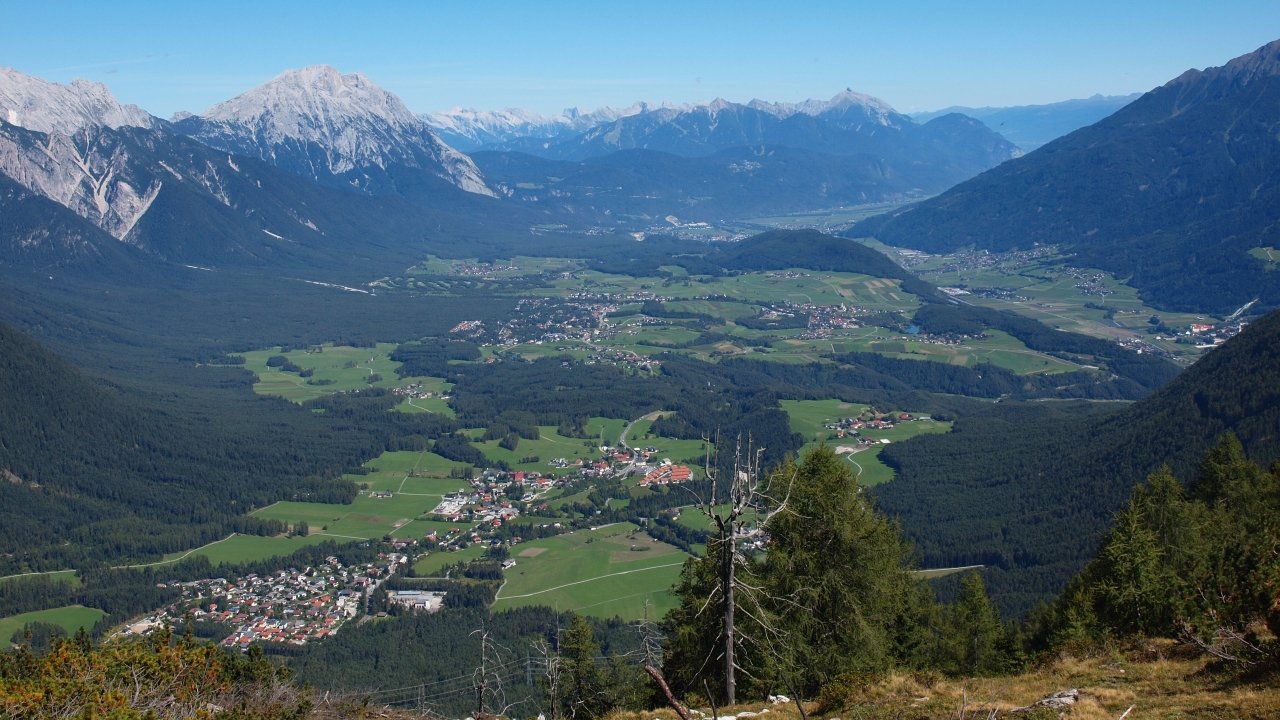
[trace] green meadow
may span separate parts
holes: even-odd
[[[415,377],[400,381],[396,385],[406,385],[416,381],[420,386],[421,391],[431,393],[432,397],[414,398],[407,398],[394,409],[400,412],[413,413],[427,412],[441,414],[451,417],[455,416],[454,411],[442,397],[451,391],[453,385],[440,378],[428,377]]]
[[[415,561],[413,566],[416,576],[421,577],[430,576],[440,571],[444,566],[475,559],[482,556],[487,548],[483,543],[470,545],[463,549],[455,551],[433,551],[420,557]]]
[[[680,567],[688,555],[674,547],[654,540],[630,523],[618,524],[519,544],[511,549],[516,565],[505,572],[505,582],[498,594],[494,609],[532,605],[544,605],[598,617],[620,617],[632,621],[643,617],[647,603],[650,617],[658,617],[677,604],[669,590],[679,575]]]
[[[289,536],[262,537],[238,533],[193,550],[167,554],[162,562],[172,562],[189,557],[205,556],[215,566],[226,563],[238,563],[263,560],[274,557],[286,556],[302,547],[327,541],[344,542],[344,539],[315,534],[303,537]]]
[[[13,635],[21,631],[27,623],[40,622],[61,626],[69,635],[74,635],[81,627],[90,630],[106,614],[103,610],[76,605],[30,612],[0,619],[0,647],[7,647]]]
[[[356,539],[372,539],[390,535],[400,537],[408,536],[408,532],[425,526],[416,523],[413,528],[406,527],[430,512],[439,501],[439,496],[415,495],[396,493],[390,498],[375,498],[366,493],[360,495],[349,505],[287,501],[278,502],[253,512],[253,516],[284,521],[289,523],[306,522],[313,536]]]
[[[1036,319],[1053,327],[1112,340],[1137,335],[1178,355],[1190,357],[1199,354],[1191,347],[1164,342],[1146,334],[1150,317],[1157,316],[1167,325],[1176,328],[1215,319],[1207,315],[1160,311],[1147,305],[1139,298],[1136,290],[1109,273],[1094,269],[1081,269],[1085,274],[1102,276],[1098,285],[1106,294],[1086,294],[1076,286],[1080,279],[1064,268],[1066,260],[1060,256],[1046,256],[1023,261],[1010,260],[991,267],[955,267],[963,255],[934,256],[912,269],[922,277],[940,286],[965,286],[969,288],[995,288],[1013,291],[1024,299],[989,298],[974,294],[965,296],[965,301],[973,304],[1010,310]],[[1275,262],[1267,253],[1268,248],[1256,248],[1250,254],[1266,262]],[[892,255],[897,254],[886,246],[878,247]]]
[[[791,429],[804,437],[806,441],[800,452],[801,458],[823,442],[834,448],[857,445],[854,440],[836,437],[835,431],[827,430],[823,425],[844,418],[857,417],[869,408],[863,403],[849,403],[836,399],[811,401],[781,400],[780,405],[789,417]],[[881,447],[873,446],[855,453],[842,453],[862,485],[876,485],[893,479],[893,470],[878,459]],[[860,431],[863,437],[898,442],[921,434],[949,432],[952,423],[929,420],[917,420],[898,423],[892,428],[883,430],[867,429]],[[891,414],[901,412],[894,409]]]

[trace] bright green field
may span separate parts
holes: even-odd
[[[439,496],[422,496],[397,493],[390,498],[373,498],[366,494],[359,495],[350,505],[281,501],[253,512],[254,516],[294,523],[305,520],[314,536],[359,539],[381,538],[385,535],[406,536],[407,528],[402,528],[432,510],[439,501]]]
[[[669,590],[679,575],[680,567],[688,555],[672,546],[654,541],[629,522],[523,543],[512,549],[517,565],[505,572],[506,581],[500,591],[494,609],[532,605],[547,605],[560,610],[571,610],[597,617],[621,617],[632,620],[642,618],[648,600],[650,617],[660,616],[677,604]]]
[[[442,496],[467,486],[466,481],[449,477],[450,470],[466,467],[466,463],[452,461],[427,451],[390,451],[364,464],[371,472],[360,475],[345,475],[346,479],[373,490],[385,490],[399,493]]]
[[[443,566],[481,557],[486,549],[484,544],[473,544],[464,549],[452,552],[446,551],[432,552],[417,559],[413,566],[417,576],[424,577],[439,571]]]
[[[789,415],[791,429],[804,437],[806,441],[800,452],[801,457],[823,442],[833,447],[856,444],[850,439],[836,438],[834,432],[823,427],[826,423],[849,417],[858,417],[868,406],[857,403],[847,403],[837,399],[813,401],[780,400],[780,406]],[[890,481],[893,477],[893,471],[877,458],[882,448],[875,447],[856,453],[842,455],[851,465],[861,485],[875,485]],[[886,439],[896,442],[921,434],[947,432],[951,429],[951,422],[921,421],[902,422],[887,430],[865,429],[861,431],[863,436],[876,439]]]
[[[367,379],[377,373],[381,378],[373,387],[390,388],[409,383],[409,379],[402,379],[394,372],[401,364],[391,360],[388,355],[397,347],[392,343],[379,343],[376,348],[361,348],[325,345],[319,353],[302,349],[281,353],[280,347],[243,353],[245,368],[259,376],[253,388],[257,394],[279,396],[292,401],[299,402],[326,396],[336,392],[370,387]],[[266,366],[268,358],[280,353],[296,365],[304,369],[314,369],[312,378],[302,378],[297,374]],[[329,384],[308,384],[308,381],[333,381]]]
[[[586,289],[602,292],[624,293],[645,290],[676,300],[692,300],[701,296],[721,295],[754,303],[787,302],[824,305],[854,304],[876,309],[911,311],[919,306],[919,299],[901,289],[898,281],[878,278],[852,273],[840,273],[799,269],[793,271],[798,277],[784,277],[784,272],[757,272],[728,277],[666,278],[638,278],[584,270],[571,278],[554,280],[551,284],[566,294]]]
[[[499,446],[500,440],[480,441],[473,442],[491,462],[506,461],[514,470],[536,471],[558,475],[563,475],[575,472],[576,468],[553,468],[548,463],[555,458],[564,458],[571,462],[577,458],[594,459],[599,456],[598,446],[592,440],[592,447],[587,447],[583,439],[566,437],[558,434],[556,426],[539,426],[540,437],[535,439],[520,438],[516,450],[512,451]],[[521,459],[532,456],[540,458],[537,462],[521,463]],[[617,436],[613,436],[610,444],[616,443]]]
[[[1260,247],[1249,250],[1249,254],[1265,263],[1266,270],[1273,271],[1280,267],[1280,250],[1273,247]]]
[[[421,536],[432,530],[447,529],[448,525],[423,519],[440,501],[443,496],[468,487],[466,480],[447,477],[449,469],[464,466],[426,451],[395,451],[384,453],[364,465],[371,471],[364,475],[348,475],[344,477],[367,488],[350,505],[284,501],[256,510],[253,515],[292,523],[307,521],[312,534],[305,540],[318,542],[327,539],[370,539],[391,535],[397,537]],[[391,498],[373,498],[370,491],[391,491]]]
[[[412,382],[419,382],[421,390],[434,393],[435,397],[419,398],[407,398],[393,409],[401,412],[412,413],[430,412],[454,417],[455,413],[445,400],[441,399],[440,395],[447,394],[452,388],[452,384],[445,382],[442,378],[424,377],[405,379],[396,385],[406,385]]]
[[[653,447],[657,449],[656,459],[669,459],[676,463],[688,462],[699,467],[705,463],[706,452],[714,446],[701,440],[693,440],[670,438],[655,435],[650,431],[654,420],[642,419],[635,423],[626,441],[631,447],[640,448]]]
[[[627,424],[627,420],[598,417],[593,417],[586,423],[584,428],[587,433],[602,440],[599,444],[612,446],[617,444],[620,434]]]
[[[269,558],[288,555],[302,547],[330,540],[342,541],[343,539],[314,534],[306,537],[268,537],[234,534],[227,538],[211,543],[194,550],[167,554],[164,559],[167,562],[197,556],[207,557],[214,566],[226,563],[237,563],[262,560]]]
[[[677,523],[695,529],[709,532],[713,530],[715,525],[711,519],[696,507],[682,507],[676,521]],[[728,505],[715,506],[714,510],[718,513],[728,509]],[[749,521],[755,519],[755,513],[750,511],[743,516]]]
[[[993,267],[972,267],[963,254],[930,257],[925,263],[911,268],[923,278],[941,286],[966,285],[971,288],[1000,288],[1014,291],[1027,300],[987,298],[976,295],[965,295],[965,300],[973,304],[1009,310],[1032,317],[1053,327],[1112,340],[1135,335],[1176,354],[1190,358],[1199,354],[1193,348],[1160,341],[1145,334],[1147,319],[1157,314],[1168,326],[1183,327],[1193,322],[1213,321],[1211,316],[1161,311],[1144,304],[1134,288],[1121,282],[1112,275],[1095,269],[1084,269],[1088,274],[1102,274],[1101,286],[1107,290],[1108,295],[1084,294],[1075,285],[1079,280],[1063,270],[1066,260],[1060,256],[1047,256],[1024,261],[1010,260]],[[1266,247],[1250,251],[1254,256],[1267,261]],[[872,245],[894,256],[895,251],[877,243]]]
[[[29,574],[23,574],[0,577],[0,583],[9,582],[13,582],[18,583],[22,582],[27,578],[45,578],[55,582],[68,583],[75,587],[79,587],[82,583],[74,570],[63,570],[59,571],[42,572]]]
[[[97,621],[107,614],[102,610],[75,605],[66,607],[30,612],[0,619],[0,647],[7,647],[13,634],[22,630],[26,624],[37,621],[58,625],[67,631],[68,635],[74,635],[79,628],[91,629]]]
[[[904,203],[880,203],[805,212],[779,216],[770,216],[748,219],[741,222],[779,228],[818,228],[824,230],[829,227],[847,225],[869,217],[887,212],[901,206]]]
[[[572,270],[582,266],[580,261],[569,259],[521,256],[517,256],[510,259],[500,259],[488,266],[490,270],[483,275],[492,278],[511,278],[526,277],[545,273]],[[410,274],[469,276],[460,274],[460,268],[465,265],[477,266],[477,260],[452,260],[429,256],[427,260],[409,269]]]

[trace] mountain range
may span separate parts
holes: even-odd
[[[639,102],[625,108],[603,107],[586,113],[576,108],[569,108],[554,116],[546,116],[529,110],[514,108],[496,111],[456,108],[452,110],[427,113],[420,116],[440,138],[454,148],[468,153],[480,149],[528,151],[567,139],[597,126],[625,117],[655,109],[649,103]],[[664,103],[661,107],[677,107]]]
[[[1110,115],[1139,97],[1141,93],[1119,96],[1104,96],[1100,95],[1048,104],[1002,107],[979,107],[953,106],[937,111],[910,113],[911,118],[922,123],[950,113],[959,113],[981,121],[1024,151],[1028,152],[1075,130],[1092,124]]]
[[[1138,289],[1142,299],[1160,308],[1228,313],[1255,299],[1267,307],[1280,303],[1280,279],[1259,254],[1280,244],[1280,111],[1280,40],[1213,69],[1189,71],[1137,99],[1105,119],[1052,142],[1023,157],[1001,165],[916,206],[867,220],[852,229],[851,236],[873,236],[888,244],[933,252],[947,252],[968,246],[995,251],[1054,244],[1070,255],[1072,264],[1111,271]]]
[[[61,86],[6,69],[0,79],[0,172],[22,188],[53,201],[98,228],[105,237],[83,232],[53,247],[35,228],[4,227],[6,245],[20,256],[0,260],[8,265],[64,266],[78,250],[103,258],[108,236],[171,262],[206,265],[269,264],[281,258],[334,266],[343,252],[377,243],[396,256],[433,226],[470,227],[472,235],[492,234],[490,226],[530,228],[550,223],[612,226],[631,231],[673,214],[703,220],[918,196],[939,191],[1017,153],[1015,148],[976,121],[953,114],[920,126],[877,100],[847,91],[826,102],[731,104],[572,112],[546,123],[526,116],[523,128],[591,128],[546,148],[544,154],[591,159],[587,162],[550,160],[510,151],[480,153],[475,160],[443,142],[424,119],[360,73],[344,74],[324,65],[292,70],[198,115],[180,114],[168,122],[116,101],[104,85],[82,82]]]
[[[844,205],[907,199],[932,194],[1020,154],[1018,149],[980,122],[954,113],[920,125],[873,98],[847,91],[828,101],[789,105],[757,102],[745,105],[722,101],[686,108],[664,108],[630,115],[529,153],[478,151],[472,155],[491,183],[503,195],[538,208],[562,207],[598,222],[620,218],[647,225],[672,214],[682,220],[713,221]]]

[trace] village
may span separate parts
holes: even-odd
[[[164,626],[175,624],[189,614],[193,620],[210,622],[234,628],[221,644],[226,647],[244,649],[254,642],[285,643],[299,645],[333,635],[341,626],[364,610],[369,596],[409,559],[405,553],[384,552],[374,562],[345,567],[337,557],[330,556],[320,565],[300,569],[290,568],[265,576],[250,574],[235,579],[213,578],[180,583],[182,598],[166,608],[124,627],[120,635],[147,635]]]

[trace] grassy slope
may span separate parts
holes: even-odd
[[[805,704],[811,718],[911,718],[921,720],[985,720],[992,717],[1018,717],[1041,720],[1060,717],[1056,712],[1041,711],[1011,716],[1009,712],[1063,690],[1076,687],[1080,693],[1078,702],[1062,716],[1076,720],[1114,720],[1129,710],[1126,720],[1207,719],[1261,719],[1280,717],[1280,684],[1272,677],[1243,682],[1208,670],[1204,658],[1181,658],[1170,644],[1159,642],[1084,659],[1069,658],[1057,659],[1019,675],[998,677],[942,679],[929,673],[900,673],[873,679],[848,696],[840,707],[819,709],[815,704]],[[794,704],[771,705],[759,700],[717,710],[729,715],[769,707],[772,720],[800,720]],[[616,712],[610,720],[674,720],[676,714],[665,708],[655,713]]]
[[[637,619],[643,615],[645,602],[650,602],[650,616],[660,615],[676,604],[667,589],[673,584],[687,555],[676,548],[653,540],[628,522],[520,544],[512,550],[517,566],[506,571],[506,581],[495,604],[495,609],[528,605],[547,605],[563,610],[573,610],[599,617],[621,616],[627,619]]]
[[[28,623],[37,621],[58,625],[67,631],[68,635],[73,635],[81,626],[88,630],[101,618],[107,614],[101,610],[76,605],[59,608],[30,612],[0,619],[0,647],[8,647],[10,639],[16,631],[20,631]]]

